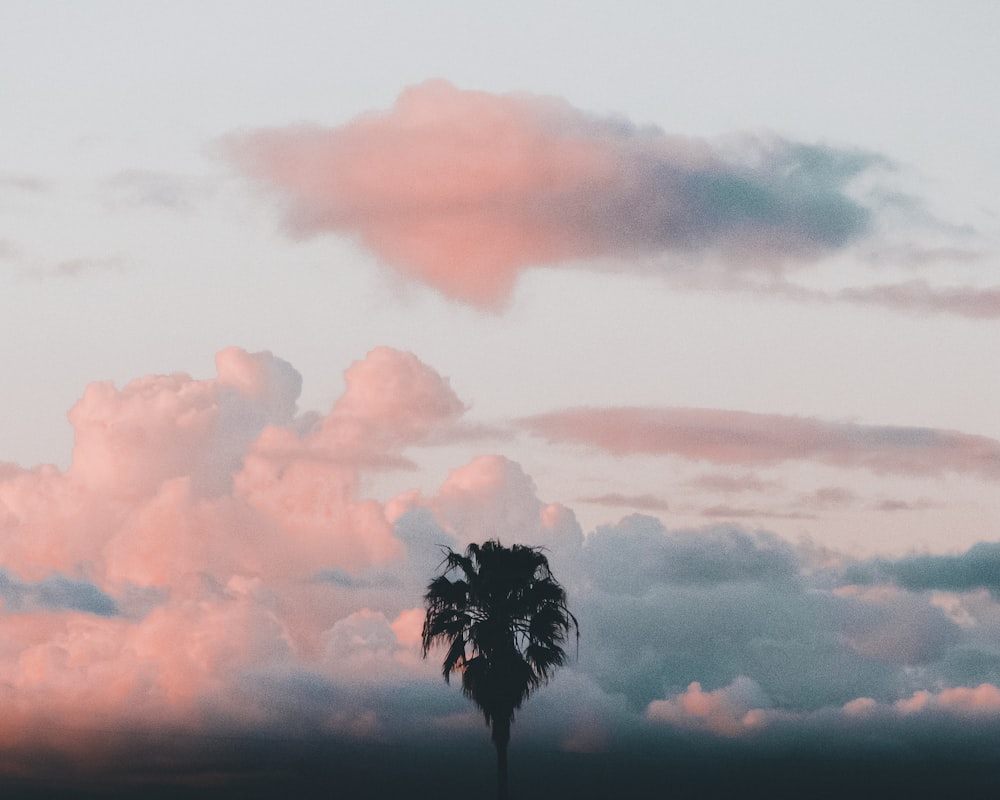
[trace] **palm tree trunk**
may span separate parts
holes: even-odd
[[[510,734],[510,719],[494,719],[492,736],[497,752],[497,760],[498,800],[508,800],[507,759],[507,753]]]
[[[498,788],[498,800],[508,800],[507,767],[507,742],[501,744],[497,743]]]

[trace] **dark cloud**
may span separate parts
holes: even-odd
[[[633,515],[614,527],[599,528],[588,540],[582,552],[587,584],[593,588],[577,595],[582,633],[581,668],[590,673],[607,692],[622,693],[641,709],[672,686],[677,691],[696,679],[711,687],[724,686],[742,674],[751,677],[775,703],[802,708],[852,699],[860,689],[888,692],[892,680],[890,668],[846,646],[842,637],[856,601],[810,591],[801,574],[807,563],[795,547],[772,536],[722,527],[693,531],[667,531],[657,520]]]
[[[855,566],[848,576],[860,583],[872,583],[878,580],[890,580],[911,591],[938,591],[967,592],[985,588],[996,597],[1000,597],[1000,542],[979,542],[963,553],[955,555],[920,555],[910,556],[893,561],[885,560],[875,560]]]
[[[668,533],[659,520],[649,516],[632,515],[614,526],[602,526],[588,536],[583,553],[588,573],[600,587],[639,594],[655,584],[714,584],[766,580],[770,582],[792,579],[800,569],[794,549],[786,543],[766,534],[751,535],[732,528],[722,528]]]

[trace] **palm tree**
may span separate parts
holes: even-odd
[[[463,692],[483,713],[497,752],[498,798],[507,798],[507,750],[514,713],[534,690],[549,679],[553,672],[567,660],[563,645],[572,626],[579,637],[578,621],[567,608],[565,591],[551,573],[548,562],[540,548],[517,545],[507,548],[494,539],[480,545],[470,544],[463,555],[446,548],[442,572],[429,583],[425,597],[426,615],[422,633],[423,657],[438,643],[447,647],[442,670],[447,683],[452,672],[460,672]]]

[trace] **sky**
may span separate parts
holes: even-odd
[[[537,778],[577,798],[670,784],[679,796],[706,780],[762,783],[766,764],[785,763],[782,787],[877,793],[882,778],[981,786],[1000,756],[1000,498],[1000,274],[1000,108],[994,100],[1000,6],[989,2],[849,2],[325,3],[0,0],[0,698],[0,781],[13,788],[237,792],[339,787],[359,798],[421,785],[453,756],[489,785],[492,755],[482,717],[419,651],[424,591],[446,548],[491,538],[543,547],[580,623],[580,652],[524,706],[513,727],[511,781],[528,798]]]

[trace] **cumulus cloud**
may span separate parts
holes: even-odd
[[[949,471],[975,474],[992,480],[1000,476],[1000,442],[987,437],[939,429],[825,421],[814,418],[713,409],[608,407],[566,409],[521,419],[520,426],[552,442],[584,444],[617,455],[636,454],[670,455],[719,464],[745,466],[769,466],[792,460],[807,460],[848,468],[865,468],[879,473],[934,474]]]
[[[92,488],[127,494],[152,492],[170,477],[188,476],[196,490],[212,496],[223,490],[239,467],[246,448],[268,424],[290,424],[301,385],[301,377],[289,364],[267,353],[249,354],[235,347],[220,352],[216,359],[217,379],[204,381],[181,374],[136,379],[120,390],[111,383],[92,383],[68,415],[76,433],[70,474],[75,481]]]
[[[888,165],[885,159],[867,152],[785,140],[775,136],[741,136],[718,142],[670,134],[621,119],[590,114],[554,97],[461,90],[436,79],[407,89],[390,110],[365,114],[339,127],[295,126],[230,134],[222,143],[223,152],[242,172],[285,197],[285,224],[294,237],[331,233],[351,234],[389,266],[456,299],[485,308],[503,305],[523,268],[583,259],[636,257],[670,253],[717,256],[730,264],[774,271],[787,262],[809,260],[851,244],[872,231],[874,214],[852,191],[856,181]]]
[[[128,723],[195,725],[203,712],[244,725],[257,719],[233,693],[247,669],[317,672],[331,682],[342,670],[338,633],[356,629],[363,604],[321,575],[342,575],[363,585],[365,571],[401,559],[406,549],[379,502],[360,496],[361,473],[409,445],[419,443],[462,413],[463,407],[439,375],[410,354],[381,348],[347,370],[345,393],[328,414],[305,418],[296,407],[302,378],[290,364],[272,355],[229,348],[217,354],[215,378],[197,379],[183,374],[147,376],[119,388],[110,383],[91,384],[68,415],[76,433],[71,466],[64,473],[48,465],[30,470],[7,464],[0,472],[0,624],[6,644],[1,654],[6,691],[15,692],[4,737],[38,730],[51,715],[83,727],[94,714]],[[381,632],[398,644],[400,670],[416,669],[414,596],[401,596],[373,614]]]
[[[322,424],[316,438],[325,445],[340,449],[376,451],[397,450],[406,445],[427,439],[447,423],[456,421],[465,410],[465,406],[454,393],[447,381],[413,355],[381,346],[371,351],[363,361],[356,362],[344,374],[346,390]]]
[[[895,702],[894,707],[903,714],[912,714],[928,710],[939,710],[965,716],[1000,716],[1000,688],[991,684],[984,683],[974,687],[954,687],[935,692],[924,690],[918,691],[908,698]]]
[[[710,692],[703,691],[700,683],[692,682],[685,691],[671,698],[653,701],[647,706],[646,717],[656,722],[707,731],[724,736],[734,736],[761,726],[763,719],[761,709],[766,708],[770,702],[755,682],[740,675],[729,685]]]

